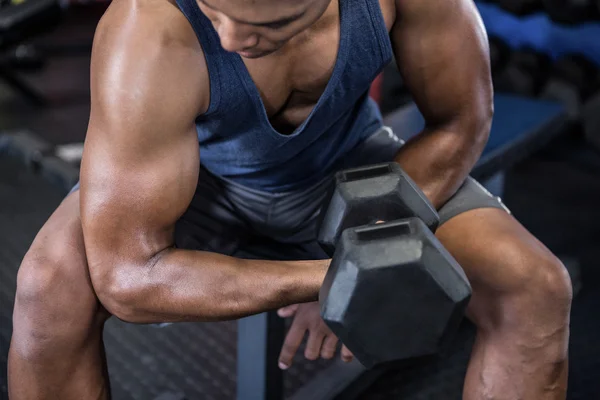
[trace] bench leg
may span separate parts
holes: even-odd
[[[269,312],[241,319],[238,322],[237,374],[237,400],[282,400],[284,396],[283,373],[278,367],[278,358],[284,338],[285,330],[285,321],[273,312]]]

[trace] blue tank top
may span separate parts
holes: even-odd
[[[378,0],[340,0],[340,41],[334,69],[325,90],[307,119],[290,134],[283,135],[272,127],[258,91],[241,57],[222,48],[218,35],[208,18],[201,12],[195,0],[177,0],[178,5],[193,27],[205,54],[210,80],[210,103],[207,111],[196,119],[202,166],[215,175],[250,187],[269,192],[283,192],[307,187],[331,174],[339,159],[382,125],[381,115],[377,106],[368,96],[370,84],[392,57],[391,45]]]

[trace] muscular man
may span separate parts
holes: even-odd
[[[19,270],[9,368],[11,399],[95,399],[108,397],[101,327],[110,315],[135,323],[226,320],[284,307],[279,314],[296,316],[280,357],[281,368],[287,368],[303,334],[309,330],[306,358],[332,357],[337,340],[320,320],[315,301],[328,264],[315,241],[315,218],[332,174],[341,168],[395,160],[413,177],[439,211],[443,222],[436,235],[463,267],[474,289],[467,315],[479,328],[464,385],[464,399],[565,399],[567,376],[567,349],[571,295],[570,281],[561,263],[478,184],[467,177],[487,141],[493,110],[486,35],[472,0],[114,0],[97,28],[92,59],[92,108],[81,173],[81,186],[66,198],[37,235]],[[423,133],[404,145],[389,131],[381,128],[381,116],[366,94],[372,80],[393,55],[427,122]]]

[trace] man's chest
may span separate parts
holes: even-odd
[[[278,54],[272,56],[254,60],[244,59],[244,62],[261,98],[266,112],[273,127],[281,133],[290,133],[307,118],[323,94],[328,84],[341,55],[338,54],[341,36],[339,12],[332,15],[316,30],[303,33],[294,39]],[[380,0],[380,7],[388,33],[393,23],[393,0]]]

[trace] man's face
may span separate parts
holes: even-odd
[[[259,58],[275,52],[293,37],[315,23],[325,11],[331,0],[197,0],[201,10],[211,21],[220,38],[221,44],[224,49],[231,52],[236,52],[246,58]]]

